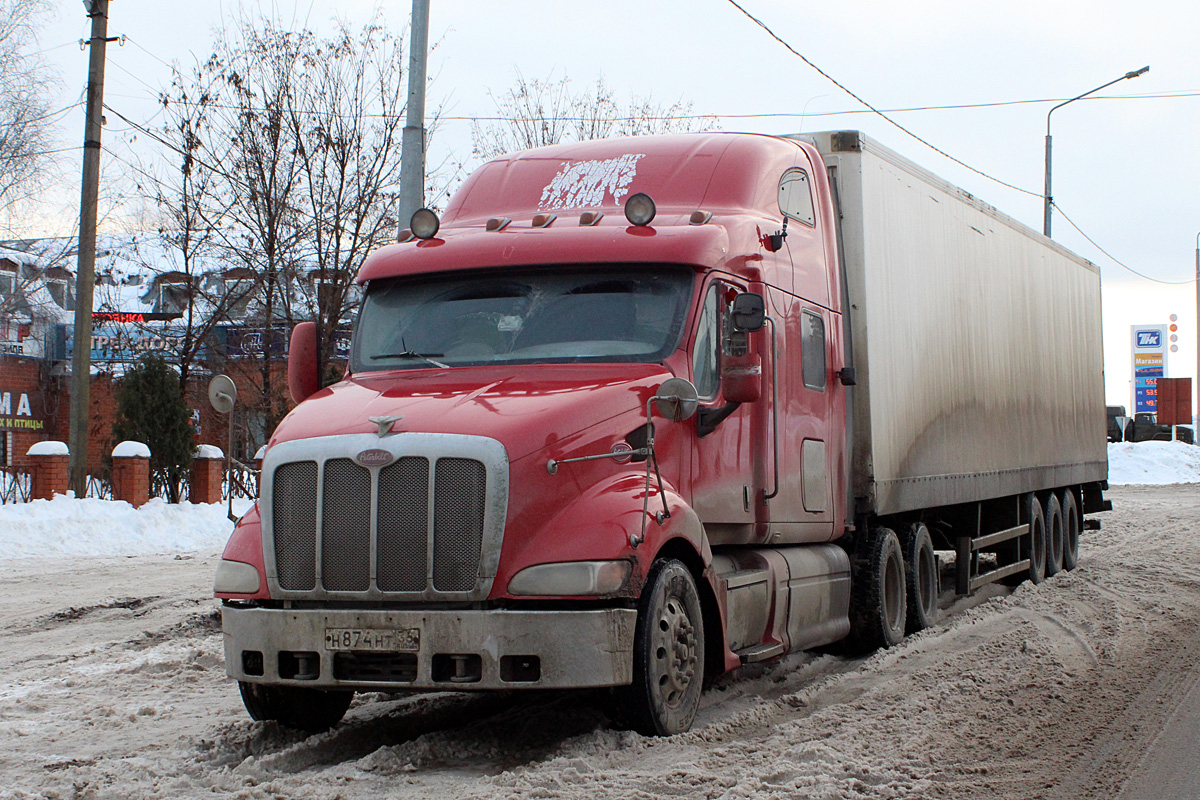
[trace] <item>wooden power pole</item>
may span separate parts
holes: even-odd
[[[90,374],[90,361],[97,217],[103,101],[103,93],[109,0],[84,0],[91,25],[89,75],[87,88],[77,275],[76,280],[69,437],[70,462],[70,487],[78,498],[86,495]]]

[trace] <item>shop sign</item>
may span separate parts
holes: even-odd
[[[0,388],[0,430],[9,431],[28,431],[39,432],[45,429],[45,420],[41,395],[37,393]]]

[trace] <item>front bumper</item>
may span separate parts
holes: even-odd
[[[222,616],[227,674],[236,680],[268,684],[364,690],[466,690],[536,688],[584,688],[630,684],[636,610],[546,611],[473,610],[443,611],[265,609],[224,606]],[[326,641],[328,631],[402,631],[405,650],[338,650]]]

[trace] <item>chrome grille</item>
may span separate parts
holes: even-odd
[[[316,535],[316,498],[317,464],[314,460],[283,464],[274,473],[275,490],[271,512],[273,516],[275,535],[275,556],[280,586],[287,590],[306,591],[315,589]]]
[[[445,458],[437,461],[435,482],[437,487],[435,501],[434,534],[433,584],[438,591],[466,591],[475,583],[482,542],[484,505],[486,500],[486,476],[483,464],[475,460]]]
[[[327,591],[366,591],[370,584],[370,518],[371,476],[369,471],[348,459],[333,459],[325,463],[323,480],[322,553],[322,583]]]
[[[378,586],[381,591],[424,591],[427,580],[429,465],[428,459],[417,457],[405,457],[381,470],[379,482],[379,502],[377,542],[378,554]]]
[[[263,472],[264,540],[273,562],[267,568],[279,590],[316,598],[324,595],[386,598],[398,594],[436,599],[481,599],[487,597],[499,560],[507,502],[508,463],[502,445],[486,437],[416,433],[381,441],[377,437],[358,434],[285,443],[270,450]],[[383,447],[395,458],[383,467],[365,468],[347,455]]]

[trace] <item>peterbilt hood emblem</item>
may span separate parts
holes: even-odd
[[[386,450],[380,449],[369,449],[358,452],[353,459],[362,466],[367,467],[381,467],[390,464],[394,459],[393,454]]]
[[[390,432],[394,423],[402,419],[403,416],[375,416],[367,418],[371,422],[377,424],[378,428],[378,436],[382,438]]]

